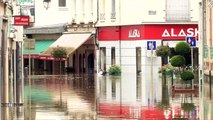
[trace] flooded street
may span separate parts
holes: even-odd
[[[3,107],[2,116],[6,120],[97,120],[120,120],[124,119],[143,120],[149,120],[153,119],[160,120],[170,120],[173,118],[190,118],[190,120],[199,120],[199,106],[198,104],[199,98],[198,94],[174,94],[171,89],[172,89],[169,80],[165,86],[162,83],[161,77],[155,81],[156,83],[153,92],[155,94],[151,94],[150,89],[146,90],[148,83],[144,82],[140,77],[127,80],[129,77],[124,77],[98,76],[94,75],[90,76],[86,75],[76,75],[71,74],[67,75],[33,75],[30,80],[31,85],[29,85],[29,79],[25,79],[25,86],[24,91],[25,97],[25,101],[24,105],[20,107],[16,106],[12,106]],[[188,103],[185,108],[183,107],[184,103]],[[195,106],[191,108],[187,105]]]

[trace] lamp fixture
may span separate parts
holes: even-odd
[[[47,11],[48,7],[49,9],[50,7],[51,0],[43,0],[44,9],[45,7]]]

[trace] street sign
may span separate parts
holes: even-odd
[[[35,48],[35,39],[25,39],[24,41],[24,45],[25,49],[30,50],[34,50]]]
[[[191,47],[196,47],[196,37],[192,36],[188,37],[186,37],[186,42],[190,44]]]
[[[14,16],[14,25],[17,26],[29,26],[29,16]]]
[[[156,50],[156,41],[147,41],[147,50]]]

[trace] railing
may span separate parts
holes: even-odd
[[[100,13],[100,16],[99,17],[101,21],[105,21],[105,13]]]
[[[116,19],[116,14],[117,13],[113,12],[111,14],[111,19]]]

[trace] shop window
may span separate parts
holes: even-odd
[[[137,73],[136,78],[136,83],[137,81],[136,86],[137,84],[136,91],[137,91],[136,94],[137,99],[141,99],[141,78],[142,80],[141,75],[141,47],[136,47],[136,75]]]
[[[100,50],[100,68],[105,71],[106,71],[106,47],[101,47]]]
[[[111,65],[115,65],[115,47],[112,47],[111,50]]]

